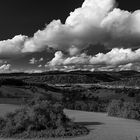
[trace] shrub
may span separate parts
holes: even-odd
[[[24,108],[17,110],[13,113],[11,113],[7,114],[4,118],[0,118],[0,136],[3,137],[19,137],[23,138],[46,137],[51,137],[70,136],[75,136],[88,133],[88,130],[85,128],[81,126],[75,125],[63,112],[63,106],[59,103],[51,104],[53,103],[44,100],[37,103],[29,106],[25,106]]]
[[[121,100],[114,100],[109,104],[108,111],[108,115],[110,116],[121,117],[129,119],[133,119],[140,120],[140,103],[126,102],[125,102]]]
[[[108,115],[111,116],[115,116],[120,117],[121,112],[123,104],[124,103],[120,100],[114,100],[109,104],[108,109]]]
[[[107,112],[107,108],[108,104],[102,101],[101,102],[99,101],[74,101],[76,102],[71,103],[73,102],[65,102],[64,104],[65,108],[75,110],[89,111],[100,112]]]

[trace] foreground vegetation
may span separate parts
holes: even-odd
[[[126,119],[125,120],[120,118],[109,117],[103,113],[90,112],[82,111],[70,110],[64,109],[64,113],[76,123],[83,125],[85,125],[88,129],[89,127],[90,132],[88,135],[75,137],[76,136],[72,137],[45,138],[28,138],[25,140],[47,140],[45,139],[54,140],[93,140],[91,139],[98,140],[119,140],[135,140],[136,136],[138,136],[139,139],[140,134],[139,136],[140,123],[137,121],[130,120]],[[10,111],[10,109],[13,110],[20,107],[20,106],[16,105],[18,106],[12,105],[14,106],[8,105],[0,105],[1,110],[3,108],[4,108],[0,114],[2,116],[6,113]],[[0,140],[23,140],[23,138],[0,138]],[[111,135],[108,135],[109,134]]]
[[[39,138],[46,137],[44,138],[53,137],[60,137],[75,136],[84,135],[88,134],[88,129],[82,126],[73,123],[63,112],[63,106],[59,103],[52,104],[52,103],[43,99],[35,99],[28,105],[20,109],[19,109],[12,113],[9,113],[5,116],[0,118],[0,135],[1,137],[20,138]]]
[[[114,100],[109,104],[108,109],[108,114],[109,116],[120,117],[129,119],[133,119],[140,120],[140,103],[128,102],[126,102],[122,100]]]
[[[131,72],[92,72],[73,72],[67,73],[63,72],[36,74],[26,74],[22,73],[17,76],[17,74],[12,74],[0,75],[0,103],[24,104],[25,107],[14,112],[8,114],[4,117],[0,119],[0,137],[20,137],[24,138],[45,137],[55,137],[76,136],[88,134],[88,130],[84,127],[79,125],[74,124],[63,112],[64,108],[75,110],[89,111],[94,112],[108,112],[109,116],[121,117],[131,119],[135,119],[140,120],[140,87],[135,87],[139,84],[138,79],[136,84],[132,85],[130,82],[128,83],[129,79],[133,77],[136,79],[140,76],[140,73],[134,72],[135,71]],[[42,96],[41,98],[30,101],[34,97],[38,96]],[[123,78],[123,84],[121,82]],[[86,86],[89,84],[91,86]],[[129,85],[131,87],[126,87]],[[118,86],[121,85],[121,88]]]

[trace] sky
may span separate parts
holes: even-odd
[[[140,4],[139,0],[132,1],[124,0],[72,0],[68,1],[64,0],[48,0],[44,1],[42,0],[38,1],[26,0],[15,0],[11,1],[7,0],[0,0],[0,15],[1,19],[0,26],[0,72],[40,72],[48,70],[74,70],[78,69],[87,70],[136,70],[140,70]]]

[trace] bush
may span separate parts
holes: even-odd
[[[3,137],[17,137],[22,138],[47,137],[51,137],[70,136],[75,136],[85,134],[89,133],[87,132],[89,131],[85,128],[84,127],[75,125],[63,112],[63,107],[61,104],[57,103],[53,104],[47,101],[41,101],[37,103],[29,106],[27,106],[21,109],[17,110],[13,113],[11,113],[7,114],[4,118],[0,118],[0,136]]]
[[[133,119],[140,120],[140,103],[126,102],[125,102],[121,100],[114,100],[109,104],[108,111],[108,115],[110,116],[121,117],[129,119]]]
[[[87,111],[96,112],[107,112],[107,108],[108,104],[102,101],[101,102],[99,101],[74,101],[76,102],[71,103],[73,102],[65,102],[64,104],[65,108],[75,110]]]

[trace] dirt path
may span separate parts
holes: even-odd
[[[119,118],[109,117],[105,114],[101,113],[85,112],[77,111],[65,110],[66,113],[70,118],[74,118],[74,121],[78,122],[82,124],[84,124],[91,130],[89,135],[88,136],[71,139],[74,140],[136,140],[136,136],[140,136],[140,121],[131,120],[123,119]]]

